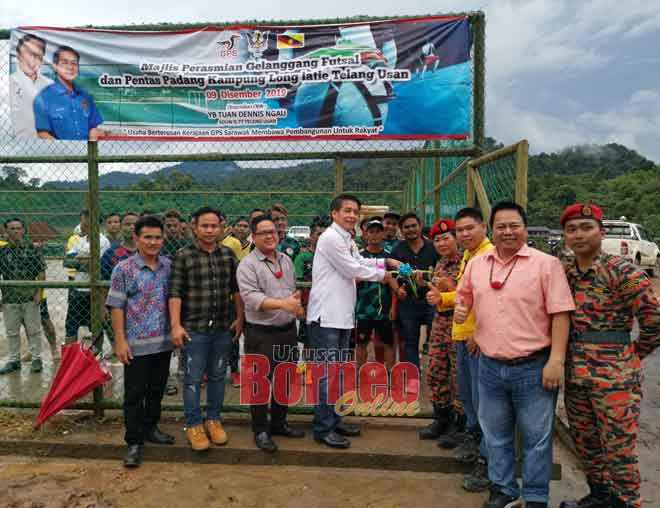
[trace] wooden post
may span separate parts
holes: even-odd
[[[515,198],[516,202],[526,210],[528,203],[528,158],[529,144],[527,140],[523,140],[518,144],[516,153]]]
[[[338,156],[335,160],[335,195],[340,195],[343,191],[343,168],[342,159]]]
[[[485,220],[489,219],[491,212],[491,205],[488,198],[485,188],[478,172],[473,166],[469,166],[469,178],[472,182],[480,207]]]
[[[474,167],[471,162],[468,164],[466,178],[466,202],[468,207],[475,207],[476,203],[476,195],[472,175],[475,171]]]
[[[90,249],[89,278],[91,286],[90,291],[90,328],[92,344],[95,345],[98,337],[101,348],[103,346],[102,315],[102,289],[99,285],[100,277],[100,217],[99,194],[98,147],[97,141],[88,141],[88,186],[87,203],[89,214],[90,229],[89,233]],[[94,409],[94,416],[102,417],[104,412],[102,407],[103,397],[102,387],[98,387],[93,391]]]

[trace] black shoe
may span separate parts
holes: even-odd
[[[488,490],[491,484],[488,478],[488,467],[486,461],[480,457],[477,461],[473,470],[464,477],[463,486],[464,490],[477,493],[480,492],[484,492]]]
[[[150,431],[145,433],[145,440],[152,443],[166,445],[171,445],[175,443],[175,439],[174,436],[167,434],[163,432],[155,425]]]
[[[418,434],[421,440],[438,439],[446,430],[450,424],[451,416],[450,408],[439,407],[434,405],[433,420],[431,424],[421,429]]]
[[[463,441],[459,447],[455,449],[454,456],[459,462],[466,463],[474,463],[478,458],[481,439],[481,434],[480,429],[476,428],[477,429],[470,429],[465,433]]]
[[[438,447],[445,449],[454,449],[463,442],[465,435],[465,415],[459,415],[454,413],[451,423],[444,434],[438,437]]]
[[[482,504],[483,508],[521,508],[525,505],[523,499],[519,497],[509,496],[500,491],[498,487],[492,485],[490,492],[490,498]]]
[[[343,448],[341,449],[349,448],[351,444],[349,440],[335,432],[331,432],[323,437],[318,436],[314,436],[314,441],[325,444],[332,448]]]
[[[271,435],[288,437],[291,438],[302,438],[305,436],[305,432],[303,430],[294,428],[289,426],[288,423],[283,423],[285,424],[279,427],[271,427]]]
[[[1,369],[0,367],[0,375],[8,374],[13,372],[16,371],[20,371],[21,367],[20,362],[16,361],[10,361],[5,364]]]
[[[608,487],[591,483],[589,485],[590,489],[590,493],[579,500],[564,501],[560,503],[559,508],[609,508],[612,506],[611,497]]]
[[[127,468],[136,468],[140,466],[142,462],[143,458],[143,445],[139,445],[129,445],[127,452],[124,458],[124,466]]]
[[[361,431],[360,427],[351,425],[347,425],[341,422],[333,431],[341,436],[350,437],[355,437],[360,435]]]
[[[255,443],[257,447],[263,451],[268,453],[272,453],[276,452],[278,448],[276,444],[272,439],[271,435],[267,432],[261,432],[255,435]]]

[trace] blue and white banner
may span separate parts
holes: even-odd
[[[23,27],[11,31],[10,88],[13,125],[16,136],[36,136],[47,139],[357,139],[465,139],[471,136],[472,68],[469,46],[469,23],[466,16],[390,20],[381,22],[330,25],[209,27],[171,32],[152,32]]]

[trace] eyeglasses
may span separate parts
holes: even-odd
[[[275,236],[278,234],[276,230],[269,230],[267,231],[262,231],[253,233],[254,236]]]

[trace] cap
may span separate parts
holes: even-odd
[[[562,228],[567,220],[582,218],[587,219],[593,219],[600,222],[603,218],[602,210],[596,204],[582,203],[577,203],[567,207],[562,214],[560,218],[560,224]]]
[[[383,223],[379,220],[377,219],[373,219],[375,220],[370,220],[366,225],[367,230],[373,227],[377,227],[381,229],[384,229]]]
[[[435,222],[430,231],[429,236],[432,240],[436,235],[455,231],[455,224],[453,220],[446,218],[442,218]]]

